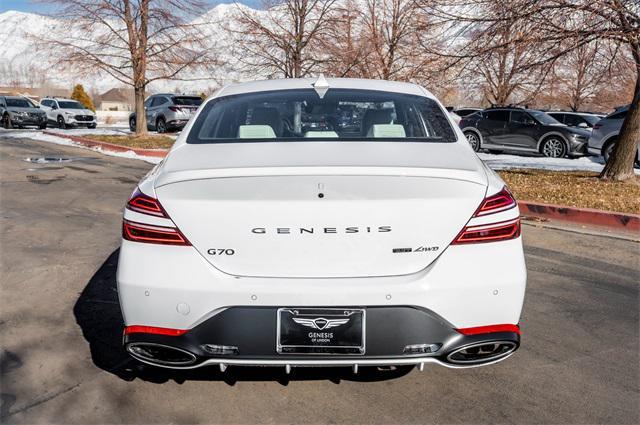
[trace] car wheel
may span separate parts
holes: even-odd
[[[156,128],[157,133],[164,133],[167,131],[166,126],[165,120],[162,118],[157,119]]]
[[[504,152],[501,150],[490,149],[489,152],[492,154],[501,154]]]
[[[564,141],[558,137],[551,137],[546,139],[543,143],[541,148],[541,152],[545,157],[556,158],[563,158],[566,154],[566,145]]]
[[[133,116],[129,121],[129,127],[131,132],[135,132],[136,130],[136,120]]]
[[[11,129],[12,127],[11,119],[10,118],[9,114],[5,114],[2,121],[3,123],[3,127],[6,129]]]
[[[57,120],[58,128],[63,129],[67,128],[63,117],[62,116],[58,116]]]
[[[613,152],[614,147],[615,145],[615,141],[612,141],[607,144],[603,151],[603,156],[605,163],[608,162],[609,159]]]
[[[464,133],[465,137],[466,136],[467,140],[473,149],[474,151],[478,152],[480,149],[480,140],[477,134],[473,132],[469,131]]]

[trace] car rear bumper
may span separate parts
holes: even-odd
[[[435,363],[450,367],[472,367],[501,361],[511,355],[520,345],[520,335],[516,327],[512,326],[503,331],[466,335],[459,331],[433,312],[413,306],[366,307],[365,353],[361,354],[342,355],[320,354],[280,354],[276,348],[278,331],[277,307],[248,307],[244,306],[224,309],[182,335],[174,336],[142,332],[129,333],[124,336],[124,345],[133,357],[145,363],[168,368],[187,369],[216,365],[223,369],[228,365],[263,366],[350,366],[417,365],[425,363]],[[215,347],[225,347],[225,352],[210,352]],[[152,347],[157,351],[145,351],[145,347]],[[165,347],[159,352],[156,347]]]

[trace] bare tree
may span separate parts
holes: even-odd
[[[195,79],[185,75],[187,70],[211,64],[214,60],[205,38],[198,29],[198,25],[188,21],[203,11],[203,4],[197,0],[50,0],[58,6],[56,15],[60,16],[62,24],[48,36],[39,36],[37,40],[41,47],[55,51],[59,59],[58,64],[80,75],[95,75],[98,70],[105,73],[122,83],[133,87],[135,95],[136,134],[146,133],[146,121],[144,109],[145,92],[149,83],[158,80],[168,80]]]
[[[640,7],[637,0],[512,0],[508,2],[497,0],[416,0],[427,10],[441,21],[450,23],[451,31],[467,34],[477,32],[485,34],[495,33],[506,27],[519,28],[529,27],[529,31],[520,31],[512,43],[541,52],[541,59],[530,66],[536,66],[555,62],[582,47],[598,41],[606,41],[618,45],[632,56],[635,63],[635,85],[630,107],[613,152],[601,175],[603,179],[626,180],[634,177],[633,165],[640,138]],[[468,42],[454,53],[450,53],[451,57],[467,58],[474,53],[466,49]],[[496,43],[486,49],[501,49],[505,44]],[[500,9],[498,13],[487,5],[493,5]]]
[[[363,26],[364,36],[368,47],[367,56],[367,65],[364,76],[371,78],[403,80],[410,80],[419,75],[428,59],[424,51],[420,49],[420,38],[421,32],[427,31],[429,24],[428,18],[413,0],[366,0],[366,5],[363,17]]]
[[[327,30],[329,23],[329,16],[333,9],[335,0],[268,0],[263,3],[265,11],[258,11],[241,6],[238,7],[236,16],[227,27],[233,38],[237,57],[247,71],[268,76],[281,76],[287,78],[298,78],[308,75],[319,67],[321,52],[314,49],[321,33]]]

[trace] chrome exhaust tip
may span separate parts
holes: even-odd
[[[126,349],[133,357],[147,363],[156,364],[162,366],[186,366],[195,363],[197,359],[195,355],[187,351],[178,348],[160,344],[144,342],[135,342],[127,344]]]
[[[449,363],[456,364],[476,365],[495,361],[505,357],[514,352],[518,347],[517,343],[512,341],[491,341],[487,342],[481,342],[459,347],[447,355],[446,359]]]

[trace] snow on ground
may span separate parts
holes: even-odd
[[[39,131],[0,131],[0,136],[10,138],[25,138],[62,145],[82,148],[91,150],[102,153],[106,155],[141,160],[151,163],[156,164],[160,162],[162,158],[138,155],[132,151],[122,152],[105,151],[100,148],[89,148],[79,144],[67,138],[45,134]],[[96,134],[94,129],[94,134]]]

